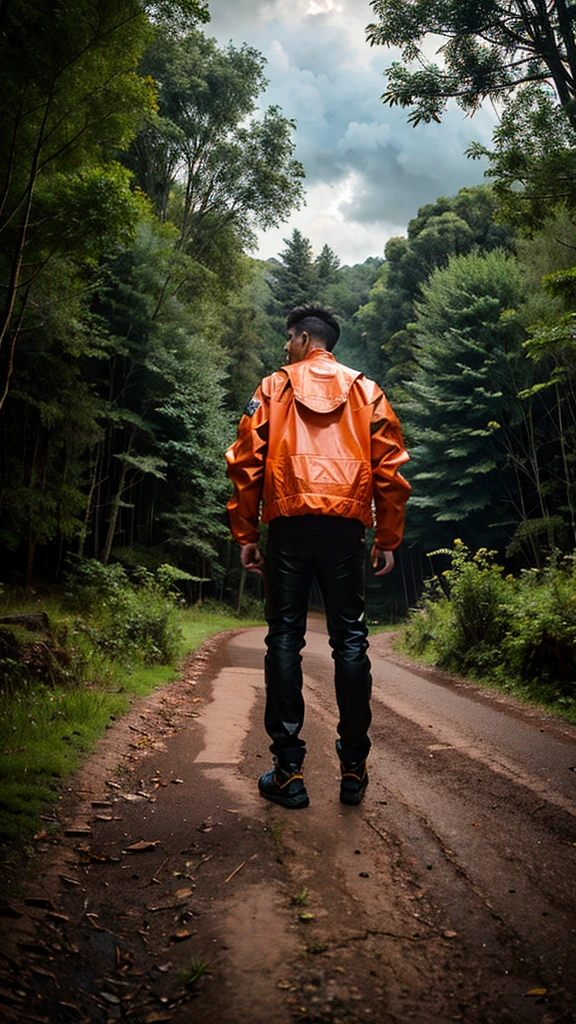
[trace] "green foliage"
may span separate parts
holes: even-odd
[[[290,238],[285,240],[285,249],[280,253],[278,265],[274,268],[271,285],[275,303],[275,310],[279,320],[283,320],[291,308],[315,300],[318,282],[311,241],[295,228]]]
[[[0,323],[0,344],[7,354],[0,362],[0,407],[14,370],[13,359],[22,330],[32,330],[39,321],[34,293],[44,277],[52,275],[55,263],[84,260],[84,273],[101,245],[113,242],[127,230],[126,219],[133,220],[133,205],[126,176],[109,161],[113,151],[129,142],[142,116],[153,106],[152,84],[136,74],[135,63],[145,47],[149,26],[137,0],[94,0],[53,6],[16,0],[3,12],[0,60],[5,75],[0,130],[0,178],[3,194],[0,228],[3,237],[0,277],[5,296]]]
[[[553,86],[559,100],[576,125],[576,52],[573,9],[563,0],[553,4],[527,5],[517,0],[495,3],[490,0],[444,0],[431,4],[425,0],[370,0],[377,20],[366,29],[370,43],[399,47],[403,58],[387,68],[388,80],[383,102],[413,108],[408,120],[413,124],[440,120],[449,99],[453,98],[463,110],[472,114],[488,96],[501,101],[526,82],[546,82]],[[430,59],[424,41],[430,33],[442,38],[439,47],[441,60],[437,63]]]
[[[486,175],[494,180],[494,192],[498,200],[498,218],[529,235],[540,229],[542,223],[563,208],[573,212],[576,202],[576,124],[566,108],[558,105],[549,88],[529,86],[523,88],[506,103],[500,121],[493,134],[493,143],[491,148],[474,143],[467,152],[474,158],[487,157],[490,162]]]
[[[225,607],[184,608],[155,595],[156,586],[145,572],[129,583],[121,566],[105,566],[87,559],[76,566],[71,581],[71,589],[61,599],[42,597],[40,608],[47,613],[53,631],[67,657],[68,675],[54,684],[44,683],[28,674],[12,675],[10,689],[0,691],[0,841],[27,838],[43,827],[39,814],[55,801],[61,780],[70,775],[115,719],[129,710],[131,696],[144,696],[173,679],[176,660],[196,648],[210,635],[246,624],[260,624],[261,616],[254,622],[242,622]],[[134,615],[140,630],[146,608],[152,603],[157,610],[168,603],[172,609],[173,653],[170,665],[144,664],[144,657],[150,652],[150,632],[141,637],[143,642],[134,644]],[[40,599],[6,588],[1,610],[13,612],[38,612]],[[163,576],[173,578],[177,570],[165,566]],[[112,629],[112,643],[103,643],[105,630]],[[125,650],[119,641],[121,631],[132,650]],[[38,639],[38,634],[30,634],[28,640]],[[117,618],[125,614],[123,625]]]
[[[358,328],[364,369],[382,383],[392,398],[403,395],[403,382],[415,373],[414,338],[406,328],[415,316],[415,304],[422,294],[422,289],[435,269],[445,267],[451,258],[467,254],[476,249],[489,252],[496,248],[510,249],[513,236],[508,228],[494,224],[496,201],[491,189],[480,186],[462,189],[454,198],[442,197],[420,208],[416,217],[409,222],[407,237],[391,238],[385,248],[386,260],[365,304],[358,310],[354,318]]]
[[[444,573],[449,586],[449,596],[457,644],[463,662],[469,658],[469,665],[476,665],[480,647],[484,659],[486,648],[490,658],[501,641],[503,633],[501,606],[503,593],[502,582],[502,569],[493,562],[496,552],[489,552],[482,547],[472,555],[461,541],[455,540],[451,568]]]
[[[518,577],[504,576],[504,571],[494,560],[494,553],[481,549],[474,554],[458,539],[451,554],[451,567],[441,575],[449,594],[444,593],[432,584],[420,610],[414,612],[404,634],[403,642],[407,650],[441,667],[489,681],[572,714],[576,713],[576,558],[555,553],[542,570],[523,570]]]
[[[172,594],[167,595],[166,569],[159,580],[146,569],[135,570],[130,579],[124,567],[118,564],[106,566],[95,560],[85,560],[72,563],[68,576],[68,593],[72,605],[79,609],[92,611],[92,618],[77,627],[85,633],[93,647],[119,663],[169,664],[173,661],[179,651],[180,635]]]
[[[203,975],[210,973],[211,969],[210,961],[201,956],[194,956],[187,965],[179,969],[178,976],[178,980],[181,985],[188,989],[193,989]]]
[[[278,107],[269,107],[260,119],[247,120],[253,116],[258,96],[265,86],[263,56],[251,46],[234,47],[231,43],[224,51],[197,29],[176,32],[160,27],[141,64],[141,73],[152,77],[159,86],[159,106],[133,143],[128,159],[142,188],[149,194],[162,221],[172,214],[169,197],[177,180],[183,181],[182,202],[177,220],[181,233],[181,245],[201,261],[210,237],[231,225],[247,240],[254,226],[267,227],[277,224],[302,197],[302,167],[293,157],[293,122],[284,117]]]
[[[301,198],[302,169],[294,158],[293,125],[276,106],[255,117],[258,98],[265,85],[263,56],[249,47],[221,49],[191,24],[209,17],[205,2],[149,3],[132,1],[58,5],[57,11],[16,0],[4,14],[0,54],[7,79],[0,145],[0,181],[5,190],[0,225],[3,235],[0,281],[6,296],[5,319],[0,324],[0,427],[2,442],[0,542],[25,564],[27,581],[44,557],[47,569],[57,573],[64,552],[72,547],[110,562],[114,547],[149,546],[181,561],[189,597],[198,597],[202,582],[213,577],[227,533],[222,512],[227,492],[222,451],[234,431],[227,413],[227,373],[235,359],[225,348],[239,314],[247,324],[246,306],[239,308],[235,292],[248,277],[243,249],[254,228],[276,224]]]
[[[534,466],[521,463],[519,452],[529,445],[530,424],[525,421],[529,412],[517,396],[521,386],[529,383],[530,368],[521,349],[525,335],[513,311],[523,299],[523,283],[514,259],[496,250],[485,255],[473,254],[452,259],[446,268],[435,271],[424,290],[413,329],[419,368],[406,390],[410,399],[404,404],[404,424],[412,443],[411,479],[415,487],[410,504],[430,522],[457,522],[485,534],[485,516],[488,511],[490,525],[515,518],[522,506],[524,488],[534,486]],[[434,535],[437,543],[447,539],[442,531]],[[427,527],[416,518],[422,532]]]

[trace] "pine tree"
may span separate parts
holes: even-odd
[[[290,239],[285,239],[286,248],[280,253],[279,263],[274,269],[271,285],[274,301],[273,310],[280,319],[285,316],[291,308],[313,301],[316,297],[317,277],[311,242],[298,229],[294,229]]]
[[[424,544],[447,543],[455,530],[482,544],[496,527],[501,541],[511,537],[518,523],[534,515],[548,516],[539,446],[537,440],[538,408],[522,402],[517,394],[533,380],[533,371],[522,348],[526,336],[514,311],[524,297],[521,273],[513,259],[501,251],[455,258],[433,274],[417,307],[418,318],[412,327],[417,351],[418,369],[407,390],[411,398],[403,410],[403,423],[411,444],[411,530]],[[447,530],[438,524],[451,523]]]

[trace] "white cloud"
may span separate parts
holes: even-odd
[[[392,127],[388,123],[364,122],[353,122],[349,124],[343,137],[338,140],[337,147],[341,154],[354,154],[360,151],[371,152],[379,149],[385,145],[389,145],[393,138]]]
[[[385,244],[390,237],[404,233],[405,224],[377,220],[367,224],[349,220],[345,214],[346,207],[352,201],[361,185],[361,180],[356,174],[352,173],[336,185],[317,184],[310,187],[307,207],[293,214],[287,223],[279,228],[260,233],[258,237],[258,256],[263,259],[277,256],[284,247],[284,242],[291,234],[294,228],[298,228],[310,239],[316,256],[326,243],[338,254],[343,264],[362,262],[369,256],[382,256]]]

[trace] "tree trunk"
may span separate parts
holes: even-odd
[[[99,446],[97,446],[91,483],[87,499],[85,515],[83,524],[79,539],[78,551],[78,555],[81,559],[84,555],[84,550],[88,532],[88,528],[90,517],[92,510],[92,503],[95,491],[98,485],[97,480],[99,470],[100,456]]]
[[[113,541],[116,530],[122,495],[125,489],[125,483],[128,469],[127,465],[123,463],[117,491],[112,502],[111,514],[102,559],[104,565],[108,564],[112,548]]]
[[[30,528],[28,540],[27,560],[25,581],[26,587],[30,587],[32,579],[35,553],[37,544],[37,541]]]
[[[241,574],[238,595],[236,610],[239,615],[243,598],[246,578],[246,571],[242,568]]]

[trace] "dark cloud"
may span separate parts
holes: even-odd
[[[421,205],[482,180],[483,166],[467,160],[463,153],[472,138],[490,139],[492,126],[491,116],[481,111],[472,122],[455,109],[449,112],[442,125],[422,125],[415,129],[406,123],[406,112],[383,106],[380,97],[385,85],[382,71],[393,56],[382,48],[371,49],[365,41],[364,28],[372,13],[366,0],[289,0],[212,0],[213,23],[206,28],[221,42],[247,43],[261,50],[268,60],[267,75],[270,83],[263,102],[279,104],[286,115],[297,120],[297,155],[304,165],[311,197],[304,220],[300,214],[298,224],[304,230],[329,232],[332,217],[335,235],[342,242],[346,222],[350,231],[373,224],[379,239],[389,226],[405,225]],[[343,195],[336,209],[318,211],[313,204],[340,188]]]

